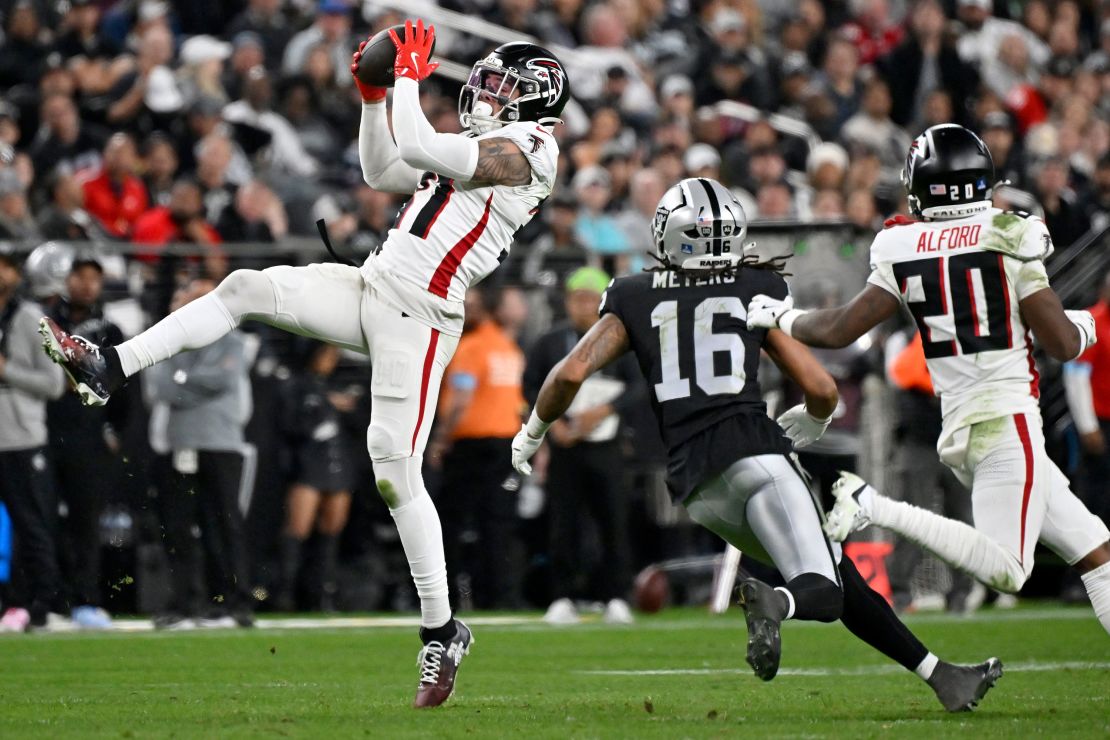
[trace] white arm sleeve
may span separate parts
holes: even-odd
[[[1076,427],[1080,434],[1086,434],[1099,430],[1100,426],[1094,407],[1092,391],[1090,382],[1091,366],[1087,363],[1074,362],[1065,363],[1063,377],[1069,410]]]
[[[418,171],[430,171],[465,182],[472,179],[478,161],[478,144],[476,140],[459,134],[438,133],[427,120],[420,106],[418,82],[408,78],[401,78],[394,84],[393,119],[400,159]]]
[[[359,134],[359,156],[365,182],[375,189],[388,192],[411,193],[419,184],[421,172],[402,161],[397,147],[389,130],[386,115],[386,103],[382,102],[363,105]]]

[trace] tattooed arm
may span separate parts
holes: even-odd
[[[541,420],[552,421],[561,418],[571,404],[581,385],[587,378],[625,353],[629,347],[629,340],[625,327],[619,318],[612,314],[607,314],[600,319],[578,343],[571,353],[552,369],[539,392],[534,412]]]
[[[491,138],[478,141],[478,158],[472,181],[488,184],[512,186],[526,185],[531,182],[532,170],[530,163],[518,146],[513,142],[505,138]]]

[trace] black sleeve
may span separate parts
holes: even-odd
[[[603,317],[608,314],[614,315],[627,325],[622,310],[621,284],[614,279],[603,294],[601,303],[599,309],[599,316]]]

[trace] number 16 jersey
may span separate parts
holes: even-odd
[[[1035,216],[992,209],[966,218],[920,222],[903,217],[890,219],[871,247],[871,273],[868,282],[890,292],[908,308],[918,326],[936,395],[941,399],[944,424],[943,439],[962,427],[1013,414],[1039,412],[1038,376],[1032,354],[1032,339],[1020,313],[1019,301],[1050,286],[1043,262],[1053,248],[1045,223]]]

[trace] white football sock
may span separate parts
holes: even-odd
[[[129,377],[182,351],[204,347],[214,342],[238,326],[238,321],[234,318],[218,295],[214,292],[195,300],[170,314],[150,328],[115,348],[124,374]]]
[[[1096,616],[1105,629],[1110,633],[1110,563],[1106,563],[1080,576],[1086,589]]]
[[[425,490],[420,472],[421,458],[409,457],[385,462],[374,461],[374,469],[381,495],[389,507],[402,543],[421,605],[421,625],[426,628],[436,628],[445,625],[452,617],[448,594],[448,583],[441,525],[434,503]]]
[[[966,572],[996,590],[1012,594],[1020,589],[1026,578],[1022,564],[1002,547],[970,525],[950,519],[907,503],[893,500],[873,492],[869,508],[872,523],[891,530],[927,549],[951,566]]]
[[[915,673],[923,680],[928,681],[931,677],[939,661],[938,657],[934,654],[930,652],[928,654],[915,669]]]

